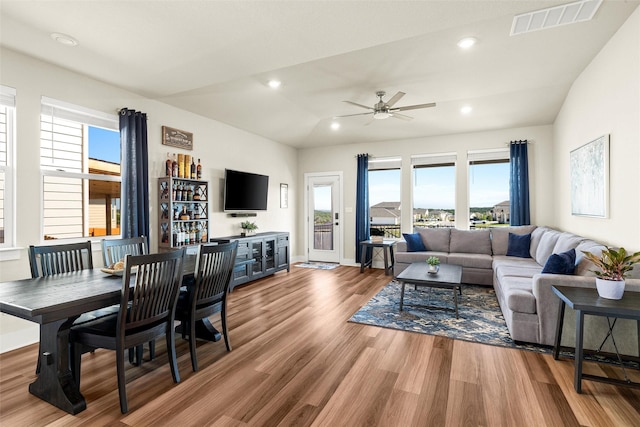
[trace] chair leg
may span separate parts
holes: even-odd
[[[136,364],[137,366],[141,366],[143,362],[143,355],[144,347],[143,345],[139,345],[135,347],[136,359]]]
[[[195,321],[192,316],[188,323],[189,329],[189,344],[192,368],[195,373],[198,369],[197,361],[196,346],[195,325]]]
[[[222,305],[221,316],[221,320],[225,343],[228,352],[232,350],[228,333],[226,317],[226,300],[224,300]]]
[[[150,360],[153,360],[155,356],[155,340],[151,340],[153,341],[149,341],[149,348]]]
[[[121,412],[124,414],[128,412],[128,406],[126,392],[125,370],[124,361],[124,350],[120,348],[116,348],[116,353],[117,377],[120,404]]]
[[[173,329],[173,318],[171,321],[167,323],[166,332],[167,351],[169,359],[169,362],[174,382],[179,384],[180,378],[177,363],[176,351],[175,342],[175,337]]]

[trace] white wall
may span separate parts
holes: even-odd
[[[296,254],[296,217],[294,208],[280,209],[280,183],[289,183],[290,206],[295,206],[298,191],[296,179],[298,175],[295,149],[206,118],[164,104],[3,48],[0,52],[0,84],[17,89],[16,105],[17,137],[16,157],[17,211],[17,246],[21,247],[19,260],[0,261],[0,281],[14,280],[29,277],[29,266],[26,248],[31,244],[42,244],[41,221],[39,151],[40,107],[41,97],[46,96],[115,115],[119,108],[125,107],[145,112],[148,116],[151,224],[151,249],[157,246],[157,178],[163,174],[167,151],[178,151],[161,144],[161,127],[165,125],[194,133],[194,150],[188,153],[200,158],[203,166],[203,179],[210,181],[210,237],[239,234],[241,218],[232,218],[222,212],[221,201],[222,182],[225,167],[267,175],[270,179],[268,211],[259,213],[255,219],[260,231],[289,231],[292,236],[292,254]],[[8,322],[3,314],[0,318],[0,352],[12,347],[7,334],[14,332],[22,325],[32,332],[35,324],[14,319]],[[96,265],[101,265],[99,252],[94,252]]]
[[[402,157],[402,182],[411,182],[410,155],[457,152],[458,161],[456,171],[456,208],[458,212],[468,212],[468,186],[467,151],[484,149],[505,148],[507,143],[512,140],[526,139],[534,143],[529,146],[529,164],[531,199],[531,219],[533,224],[549,225],[553,219],[552,198],[553,188],[553,163],[547,154],[552,152],[552,126],[539,126],[472,133],[430,137],[416,139],[302,149],[298,156],[298,187],[303,188],[304,173],[332,171],[343,171],[343,193],[345,213],[343,215],[344,238],[342,252],[343,263],[355,263],[355,205],[356,183],[356,155],[364,152],[375,157]],[[402,232],[412,232],[412,209],[402,209]],[[411,197],[411,185],[402,185],[401,206],[412,206]],[[301,220],[299,227],[297,247],[304,247],[304,224]],[[467,214],[456,215],[457,228],[467,227]],[[304,210],[302,194],[298,206],[299,217],[303,217]]]
[[[629,250],[640,250],[640,8],[638,8],[586,68],[574,83],[555,122],[553,155],[555,175],[557,183],[553,206],[556,213],[554,226],[613,245],[623,246]],[[604,134],[610,134],[610,215],[607,219],[571,216],[569,155],[570,151]]]

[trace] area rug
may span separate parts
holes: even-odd
[[[458,300],[459,319],[455,318],[453,294],[452,289],[443,289],[420,287],[416,291],[412,285],[406,285],[403,312],[399,311],[401,285],[393,280],[349,319],[350,322],[439,336],[460,340],[542,353],[552,353],[553,347],[513,341],[510,335],[492,287],[463,285],[462,294],[457,296]],[[616,364],[616,361],[601,354],[585,354],[585,360]],[[624,365],[636,369],[640,368],[638,363],[625,361]],[[573,352],[561,351],[562,358],[573,358]],[[429,305],[435,308],[418,307],[414,305]]]
[[[307,268],[318,269],[327,270],[331,270],[336,268],[340,265],[339,264],[329,263],[311,262],[307,262],[309,263],[300,263],[293,265],[297,267]]]

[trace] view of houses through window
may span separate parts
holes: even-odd
[[[120,140],[117,128],[117,116],[110,116],[85,110],[74,110],[62,103],[43,101],[43,108],[41,116],[41,166],[43,177],[43,231],[45,240],[113,235],[120,235]]]
[[[413,227],[455,227],[456,215],[455,203],[456,195],[456,168],[455,157],[446,155],[412,159],[412,196],[413,204],[412,209]],[[476,155],[470,154],[469,169],[469,219],[470,229],[509,224],[509,174],[510,168],[508,154],[500,150],[497,154],[493,152]],[[371,230],[371,235],[381,235],[387,238],[401,238],[401,168],[388,169],[374,169],[369,171],[369,191]]]

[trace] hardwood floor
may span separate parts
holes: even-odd
[[[158,340],[156,358],[138,367],[129,365],[126,372],[129,414],[120,414],[113,352],[101,350],[83,355],[81,391],[89,403],[86,410],[73,417],[29,394],[28,385],[34,378],[37,344],[0,355],[0,426],[86,425],[139,426],[169,425],[174,426],[350,426],[369,425],[392,426],[445,426],[470,425],[509,426],[640,426],[640,390],[584,381],[582,395],[573,390],[573,361],[555,361],[551,356],[351,323],[346,321],[390,280],[378,269],[359,274],[359,268],[343,266],[330,271],[291,267],[291,273],[284,272],[234,290],[230,297],[229,327],[233,351],[227,354],[224,343],[198,342],[199,372],[192,373],[187,342],[177,338],[181,384],[172,383],[163,340]],[[588,372],[619,375],[613,367],[587,364]],[[638,370],[631,373],[636,381],[640,381]],[[219,326],[219,315],[211,318]]]

